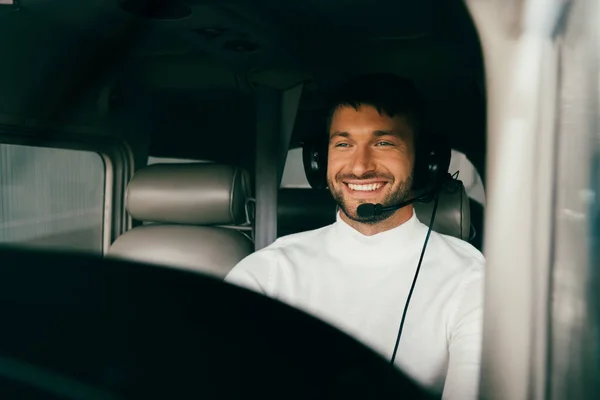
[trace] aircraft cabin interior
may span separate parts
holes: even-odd
[[[311,144],[326,133],[327,96],[348,78],[370,72],[391,72],[411,79],[425,98],[430,128],[452,148],[449,173],[456,179],[441,192],[432,230],[469,242],[486,256],[486,307],[481,399],[583,399],[597,393],[598,368],[598,304],[590,282],[598,283],[597,267],[600,263],[600,141],[598,120],[600,34],[598,1],[476,0],[367,1],[363,0],[171,0],[0,0],[0,245],[30,251],[64,252],[183,271],[220,282],[239,261],[284,236],[334,224],[338,208],[325,183],[311,170]],[[430,225],[432,202],[414,204],[419,221]]]

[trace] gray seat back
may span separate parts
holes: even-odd
[[[136,227],[117,238],[109,250],[108,256],[112,257],[201,272],[222,278],[242,259],[253,252],[254,246],[250,238],[241,231],[223,226],[239,226],[246,222],[245,204],[250,195],[248,175],[241,169],[226,165],[200,163],[196,164],[157,164],[149,166],[137,172],[127,188],[126,207],[131,217],[145,224]]]

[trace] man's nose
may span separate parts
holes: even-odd
[[[358,148],[355,152],[352,167],[352,173],[357,176],[361,176],[375,169],[374,162],[371,152],[369,148]]]

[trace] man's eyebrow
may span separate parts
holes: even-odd
[[[387,136],[394,136],[400,138],[404,138],[405,136],[405,134],[401,132],[395,131],[379,130],[377,130],[373,132],[374,135],[378,137]]]
[[[343,132],[337,131],[331,134],[330,138],[333,138],[338,136],[340,137],[349,138],[350,136],[351,135],[347,132]]]

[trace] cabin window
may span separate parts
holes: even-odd
[[[105,178],[106,170],[104,160],[100,154],[88,151],[6,144],[0,144],[0,243],[97,253],[102,254],[105,199]]]

